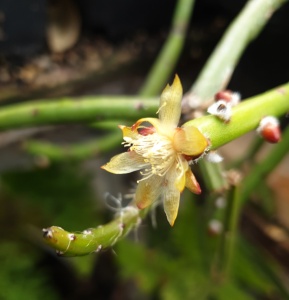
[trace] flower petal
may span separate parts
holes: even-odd
[[[137,189],[135,198],[136,204],[139,209],[141,209],[145,208],[157,200],[160,195],[163,188],[164,178],[165,177],[158,176],[156,175],[152,175],[152,176],[146,179],[139,181]]]
[[[128,173],[139,170],[143,168],[149,164],[145,163],[143,157],[139,155],[133,151],[128,151],[130,152],[125,152],[117,155],[111,158],[111,160],[106,164],[101,167],[103,169],[109,172],[116,174],[123,174]]]
[[[180,193],[173,182],[170,182],[166,188],[163,190],[165,190],[164,199],[164,208],[167,218],[167,219],[171,226],[173,226],[177,216],[179,207],[180,197]]]
[[[190,156],[194,157],[198,157],[202,154],[203,154],[205,150],[208,146],[208,141],[202,133],[196,127],[192,126],[186,126],[188,127],[177,128],[174,135],[173,140],[173,145],[177,152]]]
[[[167,178],[173,178],[168,180],[173,180],[175,183],[176,188],[180,191],[178,192],[182,192],[185,186],[186,180],[186,175],[185,177],[186,172],[188,169],[189,168],[188,163],[180,154],[178,157],[178,162],[174,169],[171,169],[170,172],[175,172],[170,175],[172,173],[168,173],[167,176]]]
[[[158,130],[160,127],[161,129],[161,123],[159,119],[157,118],[142,118],[140,119],[134,124],[133,125],[131,128],[132,130],[136,132],[141,126],[139,126],[143,123],[150,123],[155,128]]]
[[[138,133],[135,131],[133,131],[131,127],[129,127],[122,125],[117,126],[122,130],[123,136],[123,138],[131,138],[133,139],[137,137]]]
[[[183,92],[181,83],[179,78],[176,74],[172,85],[171,86],[167,85],[163,91],[160,98],[159,117],[163,125],[173,128],[177,127],[180,118],[181,112],[181,106],[182,94]]]
[[[189,168],[186,173],[185,175],[186,181],[185,185],[190,191],[196,194],[200,194],[201,193],[201,189],[199,184],[195,177],[190,168]]]

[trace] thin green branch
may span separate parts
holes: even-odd
[[[222,166],[219,164],[211,163],[207,161],[203,160],[199,161],[198,165],[200,168],[202,175],[202,177],[206,186],[207,190],[213,193],[220,193],[224,192],[227,188],[228,186],[227,182],[222,174]]]
[[[235,183],[233,184],[228,192],[227,201],[227,205],[225,214],[224,225],[224,229],[222,234],[223,242],[223,251],[221,254],[221,260],[222,264],[221,268],[225,277],[228,277],[231,269],[232,260],[237,236],[237,230],[240,212],[240,177],[237,173],[235,174],[237,178]]]
[[[262,147],[265,143],[264,139],[261,137],[257,137],[257,138],[253,140],[248,150],[244,153],[243,153],[242,157],[231,163],[228,167],[229,169],[232,168],[240,168],[244,163],[252,163],[256,157],[256,156],[262,148]]]
[[[231,121],[228,123],[223,122],[216,117],[212,115],[199,118],[186,122],[184,126],[194,125],[204,134],[210,139],[211,145],[211,149],[215,149],[257,128],[261,119],[265,116],[280,116],[288,111],[289,111],[289,83],[273,89],[260,95],[252,97],[241,103],[237,106],[233,108],[232,113]]]
[[[75,161],[87,159],[108,151],[120,145],[122,139],[120,131],[115,132],[93,141],[90,141],[75,145],[62,146],[47,142],[43,142],[30,140],[25,142],[23,146],[24,150],[33,155],[44,157],[48,159],[55,162],[67,160],[71,160]]]
[[[140,92],[140,95],[145,96],[151,96],[158,95],[164,87],[176,64],[182,51],[187,30],[192,13],[194,4],[194,0],[178,0],[177,7],[176,7],[171,30],[169,35],[156,60]]]
[[[89,126],[95,129],[103,130],[107,131],[114,130],[119,126],[117,125],[128,125],[128,121],[126,120],[117,120],[113,119],[115,120],[105,120],[96,122],[89,124]]]
[[[216,92],[223,89],[227,85],[236,66],[242,54],[250,42],[256,38],[275,11],[284,4],[287,0],[273,0],[269,1],[259,0],[250,0],[246,5],[239,15],[229,27],[207,62],[198,78],[187,95],[187,101],[190,101],[190,97],[196,97],[200,101],[205,101],[211,99]]]
[[[265,179],[271,172],[282,160],[289,152],[289,125],[283,133],[282,140],[279,144],[275,145],[271,151],[262,162],[258,163],[250,172],[246,177],[243,182],[242,195],[242,201],[243,203],[248,200],[250,194],[259,184],[265,180]]]
[[[154,116],[158,108],[158,100],[134,96],[91,96],[74,99],[72,98],[63,98],[59,99],[33,102],[2,107],[0,111],[0,130],[30,126],[49,124],[55,124],[77,122],[94,122],[105,118],[110,119],[123,118],[136,121],[135,120],[145,115],[150,115]]]

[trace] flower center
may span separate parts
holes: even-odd
[[[145,177],[142,180],[146,179],[153,175],[164,176],[173,164],[176,159],[176,153],[173,147],[172,142],[168,137],[161,135],[157,133],[145,135],[138,134],[135,138],[124,137],[125,142],[124,143],[125,146],[130,147],[130,150],[135,152],[143,157],[145,162],[150,166],[140,173]]]

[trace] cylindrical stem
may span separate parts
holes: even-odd
[[[258,126],[262,118],[266,116],[280,116],[288,111],[289,111],[289,84],[284,85],[257,96],[252,97],[233,108],[232,113],[231,122],[226,123],[212,115],[199,118],[186,122],[184,126],[194,125],[205,135],[209,138],[211,145],[211,149],[215,149],[241,136],[250,131],[255,130]]]

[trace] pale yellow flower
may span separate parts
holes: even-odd
[[[136,204],[140,209],[147,207],[162,196],[164,208],[169,223],[173,226],[178,212],[180,198],[180,194],[186,187],[195,194],[201,193],[200,187],[195,177],[190,168],[188,161],[195,159],[202,155],[208,146],[208,141],[200,131],[194,126],[177,127],[181,113],[182,86],[177,74],[171,86],[167,85],[160,97],[159,118],[143,118],[139,120],[131,127],[119,126],[123,133],[124,146],[128,147],[128,151],[115,156],[105,165],[102,168],[112,173],[119,174],[129,173],[134,171],[141,170],[142,177],[138,182],[135,198]]]

